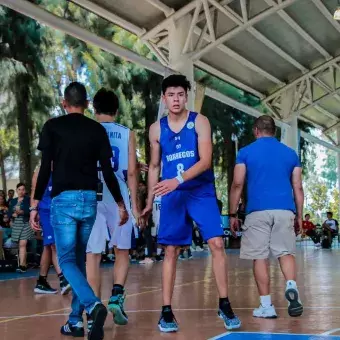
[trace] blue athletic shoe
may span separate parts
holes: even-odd
[[[239,318],[234,314],[234,317],[232,318],[228,318],[226,314],[220,309],[219,308],[218,315],[224,322],[225,328],[228,330],[232,330],[237,329],[241,327],[241,322]]]
[[[124,293],[122,294],[114,295],[109,299],[108,306],[109,311],[113,314],[113,319],[115,324],[120,325],[126,325],[128,322],[128,317],[125,312],[124,309],[125,294]]]
[[[158,324],[158,327],[161,332],[169,333],[172,332],[177,332],[179,328],[178,325],[177,321],[174,316],[171,310],[170,311],[166,311],[166,313],[162,313]]]

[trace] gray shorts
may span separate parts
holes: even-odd
[[[274,257],[279,258],[286,255],[295,255],[296,249],[296,237],[294,227],[294,220],[295,216],[293,212],[286,210],[268,210],[249,213],[242,228],[243,232],[242,233],[240,258],[243,259],[253,260],[258,259],[266,259],[270,256],[270,250]]]

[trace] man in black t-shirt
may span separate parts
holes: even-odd
[[[97,163],[99,161],[106,184],[119,208],[120,220],[120,225],[127,223],[128,216],[116,177],[111,166],[112,150],[105,129],[98,123],[84,116],[84,112],[88,105],[86,89],[81,83],[73,82],[65,90],[63,105],[68,114],[48,121],[44,125],[38,148],[42,153],[42,160],[31,209],[31,216],[30,221],[33,228],[37,228],[37,206],[43,195],[51,174],[51,165],[53,161],[51,220],[54,231],[58,258],[61,269],[73,290],[72,311],[66,324],[60,329],[63,335],[78,337],[84,337],[84,331],[82,315],[84,308],[88,316],[88,340],[98,340],[103,339],[104,335],[103,327],[107,314],[106,308],[96,296],[86,280],[85,259],[86,246],[96,217],[97,204],[96,193],[98,186]]]

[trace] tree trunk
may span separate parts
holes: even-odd
[[[30,135],[29,131],[30,123],[28,108],[29,102],[29,85],[30,80],[28,75],[18,75],[17,80],[17,89],[16,93],[17,109],[17,120],[19,140],[19,159],[20,181],[26,184],[26,191],[30,192],[31,186],[32,171],[31,152],[31,146]]]
[[[145,158],[146,164],[149,164],[151,155],[150,151],[149,132],[150,127],[155,121],[156,114],[154,110],[154,106],[152,102],[151,97],[150,88],[146,87],[143,94],[145,101],[145,129],[144,136],[145,154]]]
[[[227,140],[226,143],[226,147],[227,165],[227,169],[228,189],[228,193],[230,193],[231,187],[233,180],[233,176],[236,159],[236,154],[235,143],[231,141],[231,135],[230,135]]]
[[[0,143],[0,167],[2,183],[2,190],[4,190],[7,195],[7,182],[5,166],[4,157],[2,147]]]

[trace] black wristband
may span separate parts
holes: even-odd
[[[229,212],[228,216],[230,217],[235,218],[237,217],[237,214],[233,213],[235,214],[231,214]]]

